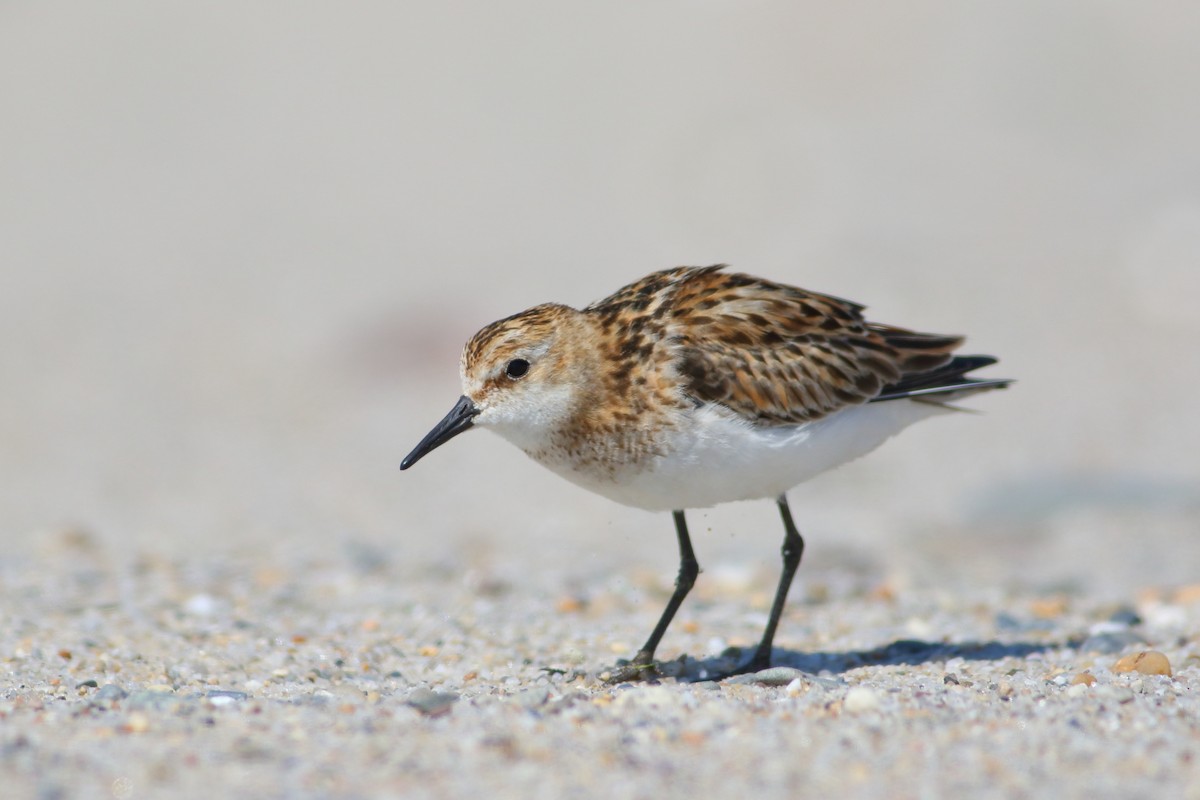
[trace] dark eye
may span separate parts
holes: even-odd
[[[530,366],[529,362],[523,359],[514,359],[507,364],[505,371],[506,375],[512,379],[518,379],[526,374]]]

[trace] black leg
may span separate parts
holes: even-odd
[[[680,553],[680,566],[673,593],[657,624],[646,642],[628,665],[612,671],[609,682],[619,682],[646,676],[653,673],[654,654],[660,641],[684,599],[693,586],[700,570],[692,548],[683,510],[678,510],[673,512]]]
[[[803,540],[793,521],[788,503],[785,495],[780,495],[777,502],[785,529],[785,539],[781,549],[783,566],[781,576],[771,610],[768,622],[759,645],[751,661],[743,667],[739,668],[739,672],[754,672],[770,666],[773,641],[780,617],[782,613],[793,577],[801,561],[804,545]]]

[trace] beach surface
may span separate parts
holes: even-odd
[[[77,2],[0,8],[0,776],[4,797],[671,798],[1200,797],[1200,375],[1193,350],[1200,335],[1200,122],[1199,11],[934,2],[894,10],[788,4],[659,3],[575,13],[550,3],[367,6],[210,4],[190,10],[146,2],[114,10]],[[1000,357],[986,373],[1018,383],[969,400],[970,411],[920,423],[874,453],[789,493],[807,548],[778,633],[774,670],[720,683],[708,680],[758,641],[778,574],[782,529],[769,500],[688,512],[702,575],[660,647],[664,677],[650,684],[606,684],[604,673],[640,646],[669,596],[678,561],[670,516],[620,507],[563,482],[487,431],[469,431],[401,474],[398,462],[458,398],[458,351],[479,326],[546,300],[582,306],[657,268],[715,263],[868,304],[873,321],[969,336],[966,350]]]

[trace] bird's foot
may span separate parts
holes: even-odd
[[[661,677],[657,664],[651,655],[640,651],[631,661],[620,660],[615,667],[601,674],[601,679],[608,684],[613,684],[653,680]]]

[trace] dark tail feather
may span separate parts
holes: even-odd
[[[935,400],[950,400],[949,395],[961,395],[993,388],[1003,388],[1012,383],[1012,379],[981,379],[967,377],[967,373],[997,363],[997,359],[983,355],[955,356],[945,365],[926,372],[908,376],[896,383],[887,385],[871,402],[917,397]]]

